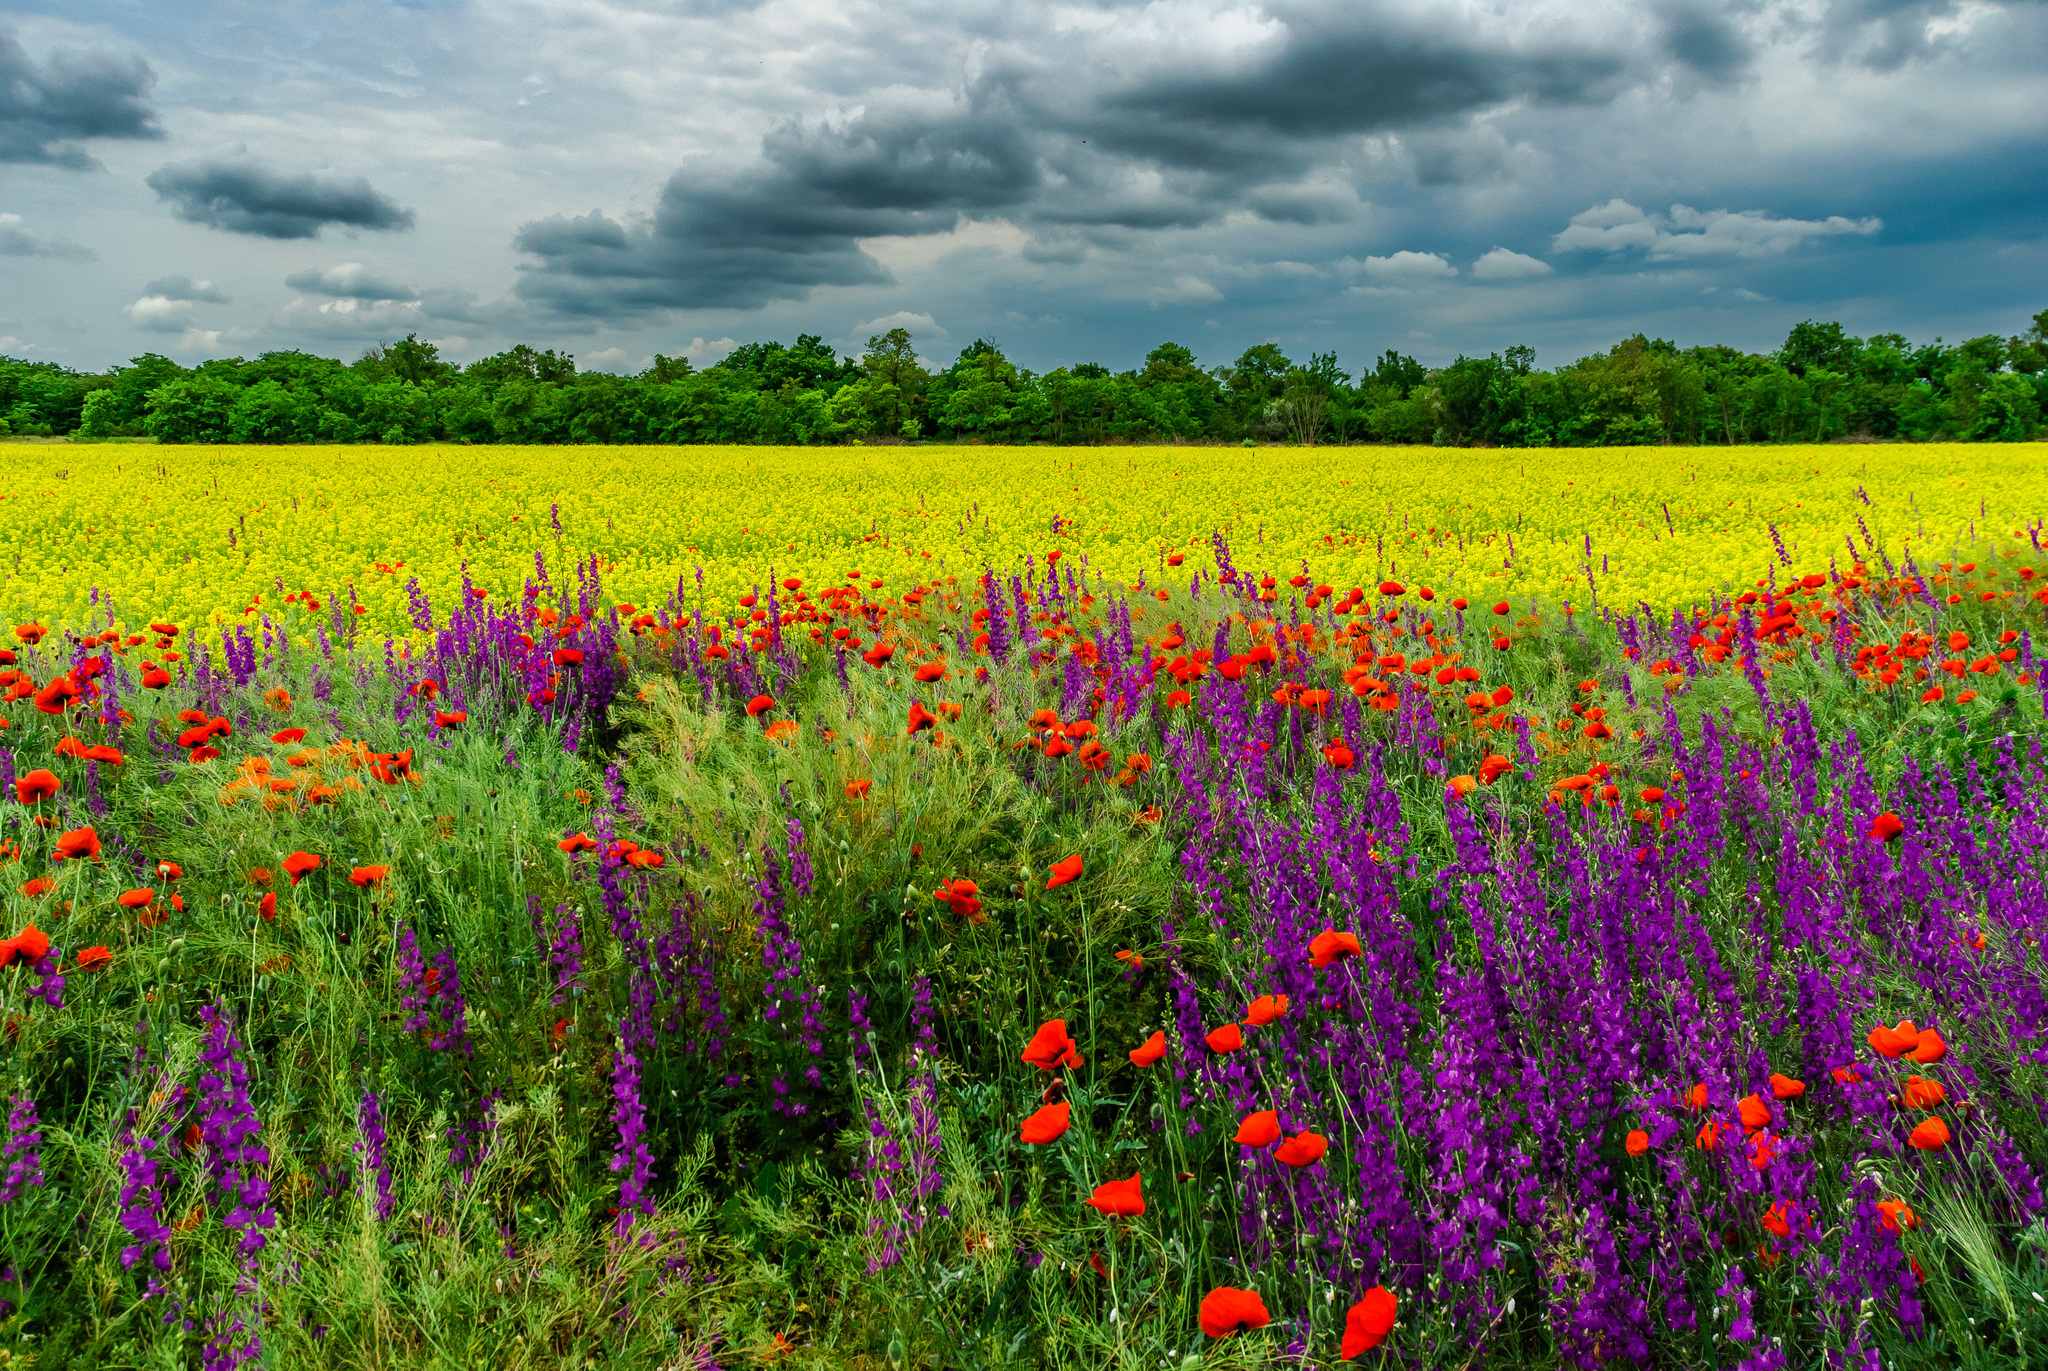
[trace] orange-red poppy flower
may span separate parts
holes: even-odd
[[[1327,1150],[1328,1142],[1324,1136],[1313,1132],[1304,1132],[1287,1139],[1272,1154],[1275,1160],[1294,1168],[1306,1167],[1320,1160]]]
[[[1695,1146],[1699,1151],[1715,1151],[1718,1146],[1718,1125],[1713,1121],[1708,1121],[1698,1131],[1695,1138]]]
[[[637,849],[626,854],[624,859],[627,864],[639,869],[652,869],[661,867],[665,861],[664,855],[660,852],[648,849]]]
[[[873,783],[871,779],[862,778],[850,781],[845,785],[845,794],[848,799],[860,799],[865,797],[870,793]]]
[[[1132,1063],[1140,1067],[1148,1067],[1155,1064],[1162,1059],[1167,1050],[1163,1031],[1154,1031],[1139,1048],[1133,1049],[1127,1054]]]
[[[56,843],[53,854],[54,859],[76,859],[87,858],[98,861],[102,844],[91,826],[61,833]]]
[[[580,852],[596,850],[599,844],[583,832],[576,832],[559,841],[557,845],[559,850],[573,855]]]
[[[297,885],[306,875],[320,867],[323,859],[319,856],[299,849],[287,856],[281,864],[292,885]]]
[[[1739,1118],[1745,1130],[1754,1130],[1768,1126],[1771,1120],[1770,1108],[1762,1102],[1759,1094],[1753,1093],[1737,1101]]]
[[[1283,995],[1262,995],[1248,1005],[1244,1022],[1247,1026],[1265,1026],[1285,1016],[1289,1008],[1289,996]]]
[[[1379,590],[1380,595],[1391,597],[1399,596],[1405,593],[1403,585],[1398,581],[1386,580],[1380,583]]]
[[[1886,812],[1876,817],[1869,834],[1875,840],[1887,843],[1896,842],[1903,834],[1906,828],[1903,821],[1896,813]]]
[[[1699,1082],[1685,1094],[1684,1101],[1690,1110],[1697,1112],[1707,1107],[1709,1100],[1708,1088],[1704,1082]]]
[[[1344,1336],[1340,1348],[1340,1360],[1349,1360],[1379,1346],[1391,1332],[1396,1320],[1397,1302],[1395,1295],[1383,1286],[1375,1286],[1347,1311]]]
[[[1340,932],[1331,927],[1313,937],[1310,946],[1312,968],[1319,969],[1346,958],[1362,955],[1362,947],[1356,935],[1348,932]]]
[[[1043,1071],[1052,1071],[1063,1065],[1078,1070],[1084,1063],[1078,1052],[1077,1045],[1068,1034],[1064,1018],[1047,1021],[1037,1029],[1022,1055],[1021,1060]]]
[[[388,877],[390,870],[389,865],[374,865],[353,867],[349,879],[352,884],[365,888],[380,884]]]
[[[913,701],[908,712],[908,723],[906,735],[913,735],[920,731],[933,728],[938,721],[937,717],[925,708],[921,702]]]
[[[28,772],[17,779],[15,786],[18,802],[25,804],[31,804],[54,797],[62,788],[59,778],[48,769],[36,769]]]
[[[1804,1082],[1779,1073],[1772,1073],[1769,1078],[1772,1088],[1774,1097],[1781,1100],[1797,1098],[1803,1095],[1806,1089]]]
[[[1909,1055],[1914,1061],[1927,1064],[1939,1061],[1946,1055],[1947,1049],[1944,1041],[1934,1029],[1923,1029],[1917,1035],[1915,1044]]]
[[[1127,1180],[1107,1182],[1095,1188],[1091,1196],[1083,1203],[1106,1215],[1128,1217],[1141,1217],[1146,1211],[1141,1192],[1141,1174],[1135,1174]]]
[[[1761,1219],[1761,1226],[1768,1232],[1779,1237],[1788,1237],[1791,1231],[1783,1201],[1779,1201],[1772,1204]]]
[[[434,714],[435,727],[444,729],[454,727],[465,723],[467,719],[467,711],[448,711],[436,710]]]
[[[124,908],[139,908],[146,907],[154,903],[156,892],[150,888],[136,888],[124,892],[117,897],[117,904]]]
[[[1917,1227],[1920,1221],[1916,1213],[1903,1201],[1896,1199],[1888,1199],[1877,1202],[1877,1207],[1881,1212],[1881,1223],[1886,1229],[1894,1232]]]
[[[110,950],[104,945],[97,945],[80,951],[77,958],[77,964],[80,970],[97,970],[110,965],[113,959]]]
[[[1945,1088],[1937,1081],[1915,1075],[1907,1078],[1901,1089],[1901,1101],[1906,1108],[1917,1110],[1932,1110],[1945,1102]]]
[[[39,962],[49,951],[51,945],[49,937],[31,923],[11,939],[0,940],[0,967],[9,966],[16,957],[26,963]]]
[[[766,694],[759,694],[747,702],[746,711],[750,718],[755,718],[764,713],[774,710],[777,706],[776,701],[770,696]]]
[[[1909,1135],[1908,1142],[1915,1148],[1926,1151],[1936,1151],[1945,1147],[1950,1140],[1950,1131],[1944,1121],[1937,1117],[1930,1117],[1916,1126]]]
[[[1062,1101],[1055,1104],[1043,1106],[1025,1119],[1021,1129],[1021,1140],[1030,1145],[1046,1145],[1061,1137],[1071,1127],[1070,1103]]]
[[[1250,1113],[1241,1122],[1232,1140],[1240,1145],[1257,1148],[1264,1148],[1279,1140],[1282,1132],[1275,1109]]]
[[[1909,1020],[1901,1020],[1896,1027],[1888,1027],[1881,1024],[1867,1035],[1866,1040],[1873,1049],[1886,1058],[1895,1058],[1918,1049],[1919,1029]]]
[[[276,918],[277,897],[275,892],[266,892],[259,902],[258,912],[260,917],[267,922]]]
[[[1340,742],[1333,742],[1322,749],[1322,754],[1330,766],[1336,770],[1346,770],[1354,765],[1356,758],[1352,750]]]
[[[1650,1149],[1650,1140],[1646,1131],[1641,1129],[1629,1131],[1625,1140],[1625,1149],[1630,1156],[1641,1156]]]
[[[22,895],[28,898],[37,898],[54,887],[54,881],[47,877],[36,877],[22,884],[19,888]]]
[[[1144,959],[1141,953],[1131,949],[1123,949],[1114,954],[1115,959],[1124,962],[1135,973],[1142,973],[1144,968]]]
[[[581,649],[571,648],[558,648],[553,651],[551,660],[553,665],[560,666],[567,666],[580,665],[583,659],[583,653]]]
[[[1239,1050],[1243,1045],[1243,1037],[1238,1025],[1234,1021],[1210,1031],[1205,1037],[1205,1041],[1212,1051],[1221,1054],[1225,1054]]]
[[[300,742],[306,737],[306,729],[297,727],[279,730],[271,735],[272,741],[281,745],[288,745]]]
[[[1068,883],[1079,877],[1083,871],[1083,859],[1080,854],[1074,854],[1054,864],[1046,885],[1049,890]]]
[[[1258,1292],[1220,1285],[1208,1293],[1200,1303],[1198,1319],[1202,1331],[1211,1338],[1220,1338],[1236,1333],[1265,1327],[1272,1320]]]
[[[1837,1085],[1848,1085],[1861,1082],[1863,1078],[1855,1065],[1833,1068],[1830,1072]]]

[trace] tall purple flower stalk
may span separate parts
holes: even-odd
[[[22,1094],[13,1097],[8,1121],[8,1135],[0,1160],[6,1163],[6,1175],[0,1182],[0,1205],[9,1204],[20,1198],[25,1188],[45,1184],[40,1147],[42,1139],[35,1102],[32,1097]]]
[[[631,1051],[621,1044],[615,1056],[613,1079],[614,1108],[611,1117],[618,1130],[618,1143],[610,1162],[612,1172],[623,1175],[615,1233],[622,1238],[633,1225],[635,1214],[652,1218],[655,1210],[650,1191],[653,1173],[651,1152],[645,1138],[646,1116],[641,1094],[640,1063]]]
[[[199,1017],[206,1028],[199,1092],[201,1138],[206,1149],[206,1165],[224,1201],[223,1225],[237,1236],[237,1254],[251,1261],[266,1245],[265,1233],[276,1225],[276,1214],[270,1203],[266,1170],[270,1161],[268,1150],[256,1139],[262,1129],[249,1094],[247,1069],[239,1057],[240,1048],[224,1010],[216,1005],[201,1008]]]
[[[374,1091],[366,1089],[359,1104],[358,1113],[359,1142],[357,1146],[363,1165],[365,1178],[371,1185],[370,1199],[376,1216],[380,1221],[389,1218],[394,1208],[388,1153],[388,1137],[379,1097]]]

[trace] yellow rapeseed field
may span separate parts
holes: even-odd
[[[367,632],[411,634],[406,582],[416,576],[443,613],[465,574],[493,595],[515,593],[541,553],[561,581],[576,560],[597,556],[611,596],[648,607],[663,605],[682,580],[694,605],[698,567],[713,609],[773,573],[836,580],[856,568],[896,591],[937,574],[967,574],[1056,548],[1120,581],[1177,584],[1212,566],[1211,535],[1223,532],[1239,569],[1348,584],[1397,577],[1477,598],[1511,593],[1573,603],[1688,605],[1723,586],[1786,570],[1772,532],[1799,573],[1846,564],[1871,539],[1892,558],[1944,559],[2012,548],[2048,507],[2040,444],[1446,451],[1426,448],[546,447],[187,447],[7,444],[0,516],[11,552],[0,612],[58,627],[114,612],[124,624],[168,616],[203,632],[252,608],[297,618],[283,594],[311,590],[323,609],[360,604]],[[1168,575],[1164,556],[1176,547],[1185,561]]]

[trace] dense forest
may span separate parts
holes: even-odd
[[[1354,377],[1328,352],[1297,363],[1272,344],[1255,345],[1229,365],[1204,369],[1188,347],[1164,342],[1128,372],[1088,363],[1037,373],[1015,366],[994,343],[978,339],[937,375],[921,365],[912,336],[901,328],[870,338],[861,358],[839,357],[817,337],[745,344],[708,369],[659,355],[637,376],[577,370],[572,355],[520,346],[460,367],[440,359],[436,346],[412,337],[371,348],[353,364],[292,350],[208,361],[189,369],[153,353],[99,375],[0,357],[0,433],[154,437],[162,442],[813,443],[931,439],[1014,443],[1257,442],[1550,446],[1790,442],[1856,439],[2021,441],[2037,437],[2048,396],[2048,310],[2022,335],[1915,346],[1899,333],[1853,338],[1837,323],[1803,322],[1768,356],[1715,345],[1687,348],[1638,334],[1601,353],[1544,372],[1527,346],[1431,368],[1391,350]]]

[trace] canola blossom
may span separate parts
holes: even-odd
[[[76,443],[59,448],[0,445],[0,528],[14,552],[0,609],[62,628],[109,607],[127,620],[160,616],[207,634],[268,613],[287,633],[419,635],[413,581],[440,607],[464,590],[515,596],[540,555],[557,567],[595,557],[608,592],[623,603],[660,603],[678,591],[715,607],[778,576],[835,580],[854,567],[892,594],[937,572],[962,577],[1061,550],[1115,581],[1178,589],[1215,572],[1209,541],[1220,533],[1270,567],[1313,565],[1320,580],[1374,584],[1390,576],[1465,597],[1597,606],[1681,608],[1795,563],[1804,571],[1876,555],[1925,560],[2031,540],[2038,528],[2038,446],[2026,444],[1444,451],[1420,448],[575,447],[423,447],[392,453],[359,447],[163,447]]]

